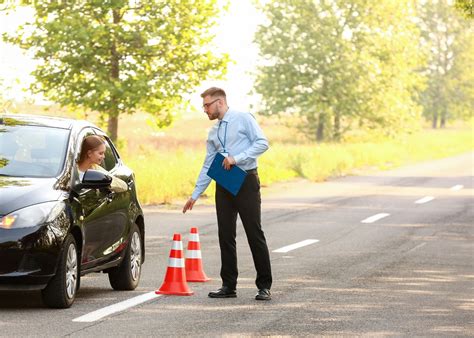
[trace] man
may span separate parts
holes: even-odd
[[[192,208],[196,201],[209,185],[211,178],[207,176],[207,172],[215,156],[219,152],[223,154],[225,158],[222,164],[226,171],[235,165],[247,171],[247,175],[238,194],[234,196],[217,183],[215,197],[218,227],[218,233],[221,252],[221,269],[222,287],[216,291],[208,293],[210,298],[235,298],[238,272],[237,265],[236,240],[236,227],[237,213],[240,217],[246,233],[257,273],[256,282],[258,292],[255,298],[259,300],[271,300],[270,290],[272,282],[270,259],[265,237],[261,227],[261,209],[260,184],[257,169],[257,157],[268,149],[268,142],[252,114],[235,111],[228,107],[224,90],[213,86],[202,93],[203,103],[203,108],[210,120],[219,120],[209,131],[207,142],[207,154],[193,193],[183,208],[183,213]]]

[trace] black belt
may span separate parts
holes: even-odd
[[[257,168],[254,169],[246,170],[247,174],[258,174],[257,169]]]

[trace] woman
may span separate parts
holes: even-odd
[[[78,162],[78,167],[80,180],[82,180],[86,171],[90,169],[100,171],[107,174],[112,177],[112,181],[110,187],[112,191],[117,192],[123,192],[128,190],[128,185],[124,181],[119,178],[115,177],[108,172],[104,169],[100,165],[104,159],[105,155],[106,148],[105,141],[102,137],[96,135],[92,135],[85,138],[82,143],[80,156]]]

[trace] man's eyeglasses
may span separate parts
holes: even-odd
[[[213,101],[212,102],[203,104],[203,109],[208,109],[211,105],[221,99],[219,98],[217,99],[216,99]]]

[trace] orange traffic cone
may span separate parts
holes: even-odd
[[[187,296],[195,294],[190,290],[187,284],[186,279],[184,266],[183,251],[183,247],[180,234],[174,234],[173,238],[173,242],[169,257],[168,266],[164,281],[160,288],[154,292],[157,294],[176,295]]]
[[[186,278],[188,282],[205,282],[211,280],[208,278],[203,270],[202,261],[202,257],[200,247],[200,243],[199,238],[198,229],[194,227],[195,228],[191,228],[190,239],[189,239],[185,262]]]

